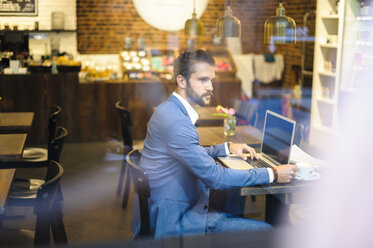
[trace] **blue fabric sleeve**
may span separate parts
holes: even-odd
[[[219,146],[213,147],[207,152],[199,143],[198,133],[194,127],[181,119],[178,119],[172,123],[167,131],[167,137],[169,153],[192,172],[194,174],[204,183],[215,189],[224,189],[236,187],[242,187],[269,183],[269,177],[267,169],[262,168],[247,170],[235,170],[223,167],[216,163],[212,157],[216,154],[218,154],[220,149],[225,153],[223,144]]]
[[[224,143],[219,145],[214,146],[204,147],[208,155],[212,157],[213,158],[215,158],[219,156],[225,156],[227,155],[225,150],[225,146]]]

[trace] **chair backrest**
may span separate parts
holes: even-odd
[[[136,149],[129,152],[126,157],[127,162],[129,166],[130,171],[134,186],[134,190],[138,195],[140,211],[141,226],[140,229],[140,236],[146,236],[151,235],[150,228],[149,210],[148,205],[148,199],[150,196],[150,188],[149,184],[148,177],[145,171],[139,167],[139,164],[141,156],[141,151]]]
[[[130,127],[132,124],[131,118],[129,110],[124,107],[121,102],[122,101],[117,101],[119,102],[116,102],[115,106],[119,114],[120,119],[121,123],[122,134],[123,136],[124,150],[125,154],[132,150],[133,146],[133,141],[131,132]]]
[[[56,131],[57,120],[60,115],[62,111],[60,107],[58,106],[52,106],[50,110],[49,116],[48,119],[48,146],[53,139],[54,139]]]
[[[51,141],[49,146],[48,147],[48,159],[49,161],[53,160],[54,161],[59,162],[60,156],[63,146],[65,137],[67,136],[68,132],[65,128],[61,127],[57,127],[54,139]]]
[[[47,173],[45,183],[38,188],[37,195],[34,208],[34,212],[37,216],[35,232],[35,237],[34,242],[35,246],[50,245],[50,233],[51,227],[56,225],[57,223],[61,225],[62,221],[62,214],[60,205],[60,201],[58,199],[59,182],[60,182],[63,172],[62,166],[58,163],[50,160]],[[56,240],[55,238],[55,243],[63,244],[67,244],[67,240],[65,231],[63,226],[59,230],[63,230],[62,235],[65,238],[61,238],[61,234],[59,235],[53,233],[53,237],[54,236],[60,237]]]
[[[244,124],[249,124],[256,127],[256,123],[258,118],[258,101],[256,100],[244,101],[240,100],[236,100],[234,106],[234,107],[236,111],[235,116],[240,119],[243,120]]]

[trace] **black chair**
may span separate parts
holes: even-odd
[[[48,159],[48,149],[52,140],[54,139],[56,131],[57,120],[60,115],[62,111],[60,107],[58,106],[52,106],[50,110],[49,116],[48,119],[48,130],[47,128],[48,134],[48,148],[39,148],[33,147],[29,148],[25,148],[22,156],[22,160],[39,161],[47,161]]]
[[[257,123],[258,119],[258,101],[256,100],[244,101],[240,100],[236,100],[234,105],[234,109],[236,110],[235,116],[236,116],[239,122],[238,124],[241,124],[239,120],[242,120],[243,124],[247,125],[247,124],[251,125],[255,127]]]
[[[22,173],[22,169],[34,169],[38,168],[47,167],[50,165],[50,161],[54,161],[59,162],[60,156],[63,146],[66,135],[67,136],[68,132],[65,128],[61,127],[57,127],[55,136],[50,143],[48,150],[48,161],[23,161],[25,160],[17,161],[12,161],[0,162],[0,168],[17,168],[16,177],[15,178],[10,191],[10,198],[28,198],[32,194],[36,194],[38,188],[46,181],[43,179],[26,177],[19,177],[17,174]],[[59,189],[59,194],[62,200],[62,194]]]
[[[149,184],[148,177],[145,171],[138,166],[140,161],[141,155],[141,151],[136,149],[129,152],[126,157],[127,163],[129,165],[129,169],[133,183],[135,193],[137,193],[139,202],[140,212],[140,216],[141,224],[139,233],[140,237],[148,236],[152,236],[150,229],[150,220],[149,213],[148,200],[151,194],[150,192],[150,188]]]
[[[55,161],[51,161],[49,165],[45,181],[37,190],[36,197],[25,199],[8,199],[8,206],[27,206],[34,207],[34,213],[36,216],[36,221],[35,230],[33,234],[33,242],[35,247],[46,246],[44,247],[50,246],[50,232],[52,229],[54,244],[59,245],[67,245],[67,238],[63,220],[63,216],[61,206],[58,197],[59,183],[63,173],[63,169],[61,165]],[[31,231],[23,230],[15,230],[0,228],[0,244],[13,245],[17,244],[24,247],[28,244],[24,242],[29,241]]]
[[[124,148],[124,157],[120,173],[119,180],[117,188],[117,195],[120,195],[124,183],[124,191],[122,203],[122,209],[126,209],[128,202],[129,193],[130,185],[130,176],[127,169],[127,166],[125,157],[129,151],[133,150],[133,141],[130,128],[132,124],[130,113],[122,104],[119,100],[115,105],[119,115],[121,123],[121,127],[122,131]]]

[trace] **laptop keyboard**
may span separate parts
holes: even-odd
[[[249,157],[246,161],[253,166],[259,168],[272,168],[272,166],[271,166],[266,162],[260,158],[256,160],[251,160]]]

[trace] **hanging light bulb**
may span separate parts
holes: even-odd
[[[225,10],[225,15],[217,20],[217,37],[240,37],[241,35],[241,24],[239,20],[239,19],[232,15],[232,10],[230,6],[230,0],[228,0],[228,2],[227,6]]]
[[[196,10],[195,5],[195,0],[193,2],[193,9],[192,18],[187,20],[185,23],[185,26],[184,31],[186,36],[194,37],[195,36],[202,35],[203,33],[203,24],[201,20],[197,18]]]
[[[280,0],[279,6],[276,10],[276,16],[273,16],[267,19],[264,26],[264,43],[270,44],[272,43],[281,44],[292,43],[296,43],[296,25],[295,21],[291,18],[285,15],[286,10],[283,6],[283,2],[284,1]]]

